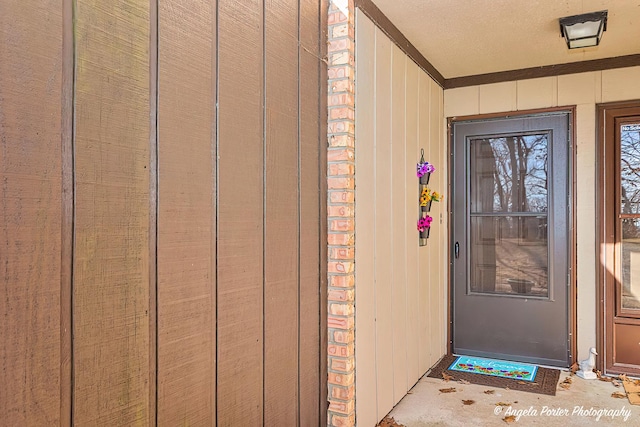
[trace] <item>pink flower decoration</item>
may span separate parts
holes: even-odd
[[[419,219],[417,225],[417,227],[418,231],[422,232],[429,228],[433,219],[432,217],[427,215],[428,216]]]

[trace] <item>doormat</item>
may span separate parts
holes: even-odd
[[[534,380],[538,367],[534,365],[490,359],[476,357],[460,356],[450,365],[449,370],[474,373],[514,379],[531,382]]]
[[[623,381],[623,385],[629,401],[631,405],[640,405],[640,380],[632,380],[625,377]]]
[[[443,357],[440,362],[433,367],[427,377],[443,379],[443,373],[450,377],[451,381],[456,381],[463,380],[475,384],[541,394],[555,396],[560,373],[560,369],[554,369],[538,367],[534,378],[532,382],[524,381],[520,379],[507,378],[503,377],[480,374],[470,371],[457,371],[449,369],[454,362],[458,359],[458,356],[448,354]]]

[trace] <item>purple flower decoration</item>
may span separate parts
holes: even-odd
[[[428,216],[419,219],[417,225],[418,231],[422,232],[426,230],[424,229],[430,228],[431,223],[433,219],[432,217]]]
[[[425,163],[418,163],[417,166],[417,177],[419,178],[426,174],[429,174],[434,172],[435,171],[435,167],[431,164],[427,162],[423,162]]]

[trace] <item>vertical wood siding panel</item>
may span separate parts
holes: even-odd
[[[595,77],[596,79],[594,88],[588,88],[589,91],[595,89],[595,102],[608,102],[626,100],[631,100],[640,98],[640,85],[634,84],[630,84],[630,82],[637,82],[640,77],[640,66],[606,70],[601,71],[601,77]],[[560,91],[560,78],[558,79],[559,94],[558,99],[561,100]],[[597,91],[600,84],[601,93]],[[578,76],[571,76],[575,78]]]
[[[327,197],[320,194],[319,183],[324,177],[326,166],[321,164],[320,149],[325,150],[326,136],[321,134],[319,123],[321,114],[326,115],[326,110],[321,111],[318,96],[327,97],[323,89],[327,81],[321,81],[319,72],[320,60],[319,46],[320,40],[319,1],[300,1],[299,5],[300,9],[300,38],[301,46],[298,51],[300,62],[299,86],[300,90],[300,154],[299,176],[300,196],[300,243],[299,254],[300,282],[299,315],[300,319],[299,334],[299,426],[308,426],[320,424],[320,362],[326,360],[326,355],[320,352],[320,310],[326,310],[326,305],[320,304],[320,250],[323,240],[326,252],[326,238],[321,239],[319,225],[320,221],[326,222],[326,217],[320,209],[320,197]]]
[[[391,117],[392,135],[389,141],[391,148],[391,173],[385,177],[391,181],[391,197],[388,201],[391,205],[391,212],[392,254],[389,260],[392,268],[392,296],[391,305],[393,337],[392,343],[393,353],[394,404],[400,401],[407,391],[407,334],[406,316],[407,310],[406,285],[406,255],[405,208],[406,204],[405,191],[407,172],[405,168],[405,104],[406,56],[397,46],[393,45],[392,54],[392,84]]]
[[[391,82],[392,42],[376,27],[376,79],[375,120],[376,124],[375,149],[375,226],[375,260],[376,306],[376,349],[378,414],[384,415],[390,411],[394,404],[394,376],[393,345],[393,322],[391,302],[392,298],[392,246],[391,175],[392,171],[391,158]]]
[[[2,184],[0,195],[2,203],[0,237],[2,268],[0,280],[4,295],[0,300],[0,317],[3,323],[0,338],[0,414],[4,425],[55,425],[61,422],[60,399],[61,382],[70,378],[60,378],[61,348],[60,338],[61,294],[61,229],[62,213],[61,152],[62,6],[61,2],[8,0],[0,3],[0,180]]]
[[[275,0],[265,3],[266,85],[266,110],[265,237],[265,311],[264,326],[265,330],[264,391],[264,425],[296,425],[298,397],[298,301],[299,297],[298,280],[299,231],[298,160],[298,15],[297,2],[292,0]]]
[[[158,425],[211,425],[215,423],[215,271],[213,267],[215,260],[215,177],[214,173],[215,139],[212,133],[215,97],[215,73],[213,69],[215,13],[211,1],[192,2],[187,5],[175,0],[161,0],[159,4],[159,174],[158,254]]]
[[[512,111],[516,110],[517,104],[517,85],[515,81],[510,82],[504,82],[492,84],[482,85],[479,88],[479,110],[481,114],[492,113],[497,112]]]
[[[60,426],[72,425],[72,333],[73,329],[72,320],[72,279],[73,257],[74,209],[74,186],[73,145],[74,123],[73,111],[74,107],[74,72],[75,64],[74,39],[73,0],[63,0],[62,5],[63,18],[62,77],[62,130],[61,134],[62,162],[61,166],[62,188],[62,225],[61,229],[62,239],[61,256],[62,264],[60,294],[61,315],[60,320],[61,347],[60,374]]]
[[[546,107],[554,105],[554,100],[557,99],[557,89],[558,77],[548,77],[524,80],[517,81],[517,109],[521,110]]]
[[[447,276],[442,265],[443,251],[440,238],[443,231],[440,221],[440,215],[443,202],[432,203],[432,208],[430,214],[433,218],[429,241],[429,247],[430,269],[428,273],[431,292],[431,301],[430,320],[432,327],[432,365],[442,356],[442,342],[443,332],[446,326],[444,319],[445,306],[444,291],[447,285],[442,279]],[[429,161],[433,163],[436,169],[430,180],[430,189],[443,193],[442,185],[445,181],[443,175],[446,171],[445,165],[441,159],[442,131],[441,125],[442,121],[441,98],[439,94],[439,86],[432,80],[428,80],[431,86],[430,95],[430,138]]]
[[[357,82],[356,101],[356,170],[356,183],[355,229],[357,248],[355,255],[357,290],[355,294],[357,311],[356,316],[356,373],[356,388],[357,392],[356,409],[359,424],[366,426],[374,426],[384,414],[377,414],[376,354],[375,281],[374,273],[375,215],[375,117],[375,25],[357,8],[356,75]]]
[[[432,324],[431,319],[432,315],[431,294],[429,275],[429,239],[426,247],[419,247],[418,252],[419,267],[420,317],[419,323],[420,329],[419,335],[421,358],[420,356],[421,367],[421,371],[424,371],[433,365],[432,332]],[[429,78],[425,73],[420,73],[419,82],[420,86],[419,91],[419,117],[418,150],[424,149],[425,155],[425,160],[429,161],[430,117],[430,113],[431,83]]]
[[[406,94],[406,152],[404,166],[404,177],[406,181],[405,196],[405,228],[406,268],[407,299],[406,323],[408,389],[412,387],[426,370],[421,370],[419,365],[420,341],[419,331],[420,301],[418,270],[419,247],[416,226],[418,215],[418,181],[415,171],[416,164],[419,158],[418,139],[419,120],[418,116],[419,102],[419,73],[423,73],[412,61],[408,60],[407,65]]]
[[[440,265],[440,277],[439,288],[441,293],[440,302],[442,309],[440,317],[440,350],[438,359],[448,352],[448,313],[449,302],[448,298],[449,276],[448,264],[449,260],[448,253],[448,229],[447,200],[443,199],[437,206],[439,233],[439,244],[438,248]],[[447,177],[449,176],[447,145],[440,143],[439,150],[440,173],[437,180],[439,193],[448,194],[448,181]],[[437,92],[437,97],[438,113],[436,118],[438,123],[438,140],[443,141],[447,141],[442,137],[445,135],[444,108],[444,90],[432,80],[432,91]]]
[[[75,140],[76,189],[75,246],[73,297],[75,386],[74,391],[74,420],[75,424],[128,425],[147,424],[149,417],[149,205],[149,91],[149,5],[131,0],[108,2],[77,0],[76,5],[76,63]]]
[[[221,425],[263,425],[263,139],[263,28],[262,1],[220,0],[218,12],[218,65],[219,98],[218,129],[218,275],[217,279],[218,341],[217,345],[218,361],[217,418]]]

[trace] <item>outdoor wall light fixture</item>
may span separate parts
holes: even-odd
[[[561,18],[559,19],[561,34],[565,39],[569,49],[590,47],[599,45],[603,32],[606,31],[608,10],[589,13]]]

